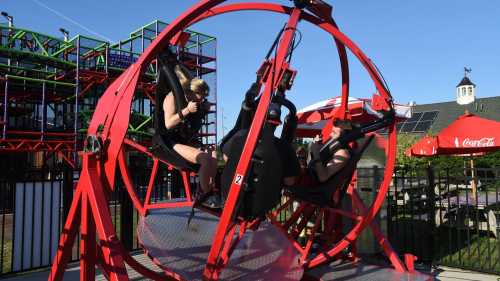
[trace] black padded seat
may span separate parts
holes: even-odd
[[[156,156],[165,161],[173,166],[177,169],[181,170],[185,170],[194,172],[198,172],[200,165],[198,164],[192,163],[188,161],[178,153],[172,148],[165,144],[165,141],[162,136],[158,134],[154,134],[152,141],[153,145],[149,150]]]
[[[200,166],[199,164],[195,164],[188,161],[173,149],[173,144],[179,142],[179,136],[174,135],[175,133],[165,127],[164,118],[163,102],[167,94],[171,91],[174,95],[176,113],[186,106],[185,94],[174,71],[174,65],[178,63],[174,58],[172,52],[168,51],[162,56],[158,57],[159,74],[158,75],[158,85],[155,94],[154,124],[155,132],[152,141],[152,146],[150,150],[154,155],[169,163],[179,170],[185,170],[197,172]]]

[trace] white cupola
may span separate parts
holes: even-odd
[[[459,83],[456,88],[456,99],[458,104],[463,105],[469,104],[474,102],[475,100],[475,87],[476,87],[474,83],[472,83],[468,76],[472,69],[464,68],[465,72],[463,79]]]

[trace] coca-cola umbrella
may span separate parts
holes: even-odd
[[[406,155],[420,157],[427,157],[439,155],[471,155],[485,153],[500,149],[500,122],[479,117],[473,114],[465,113],[440,132],[435,137],[427,136],[416,143],[406,151]]]
[[[406,151],[406,155],[420,157],[430,157],[440,155],[471,156],[481,155],[485,153],[495,151],[500,149],[500,122],[479,117],[473,114],[467,112],[459,117],[447,127],[440,132],[435,137],[427,136],[416,143]],[[477,187],[473,158],[470,159],[470,167],[472,174],[472,197],[475,198]]]

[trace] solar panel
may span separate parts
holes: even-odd
[[[410,119],[404,121],[407,122],[414,122],[419,120],[422,115],[422,112],[417,112],[413,113]]]
[[[426,132],[431,126],[433,122],[431,121],[420,121],[422,122],[418,122],[413,131],[414,132]]]
[[[432,125],[436,119],[440,111],[428,111],[426,112],[414,112],[410,118],[406,120],[400,122],[396,124],[396,131],[399,133],[423,133],[429,130]],[[381,130],[377,133],[383,134],[387,134],[387,130]]]
[[[418,122],[405,122],[402,127],[401,130],[401,132],[406,133],[411,133],[414,129],[417,123]]]
[[[423,115],[419,121],[432,121],[437,117],[438,113],[438,111],[432,111],[428,112],[424,112]]]
[[[396,128],[399,133],[419,133],[426,132],[431,127],[439,112],[437,111],[429,111],[427,112],[414,112],[410,118],[398,124]]]

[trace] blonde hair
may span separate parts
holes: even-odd
[[[192,78],[190,82],[190,90],[194,93],[200,94],[204,96],[208,96],[209,91],[209,87],[207,83],[202,79],[198,78]]]
[[[189,72],[185,67],[178,64],[178,65],[175,66],[174,71],[179,80],[181,87],[186,91],[190,89],[190,82],[192,79],[192,78]]]
[[[207,83],[203,80],[199,78],[193,78],[188,70],[185,66],[181,65],[176,65],[174,69],[175,74],[178,78],[181,85],[186,94],[189,92],[196,93],[200,94],[207,97],[209,91],[209,87]]]

